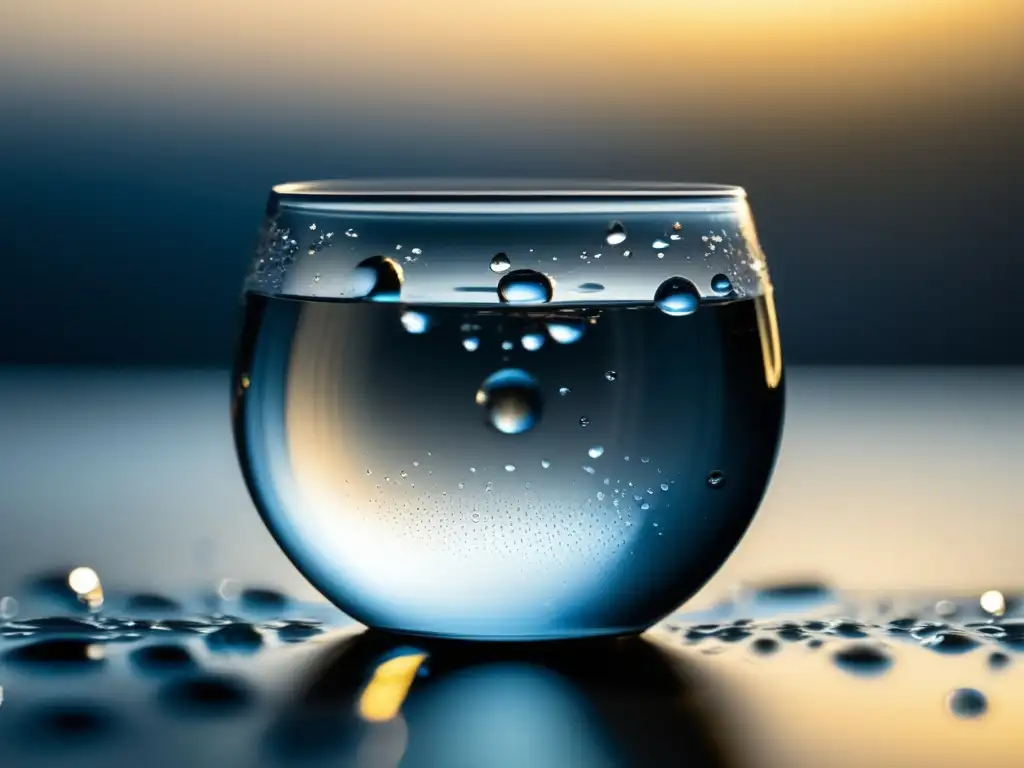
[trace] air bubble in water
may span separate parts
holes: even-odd
[[[585,325],[582,321],[571,319],[564,319],[555,321],[548,321],[546,325],[548,333],[554,341],[560,344],[568,344],[575,343],[583,336]]]
[[[604,451],[603,446],[592,446],[588,451],[588,455],[592,458],[596,459],[603,455]]]
[[[707,478],[707,483],[710,488],[719,488],[723,486],[725,481],[725,476],[723,472],[716,470],[710,472]]]
[[[401,321],[406,331],[412,334],[421,334],[426,332],[429,327],[429,320],[428,316],[420,312],[408,310],[401,315]]]
[[[462,345],[466,350],[471,352],[476,351],[479,347],[479,339],[476,337],[468,337],[463,340]]]
[[[976,718],[985,714],[988,706],[987,700],[983,693],[975,689],[969,688],[962,688],[952,691],[947,698],[947,705],[952,713],[959,718]]]
[[[505,303],[528,304],[545,303],[551,300],[553,293],[553,285],[548,277],[536,271],[523,269],[509,272],[502,277],[498,285],[498,292],[500,300]]]
[[[612,245],[618,245],[625,241],[627,237],[625,227],[619,222],[617,221],[612,223],[607,232],[605,239],[607,244]]]
[[[699,305],[700,295],[693,283],[682,277],[671,277],[661,284],[655,294],[654,300],[656,307],[669,316],[684,316],[692,314],[696,311]]]
[[[606,380],[610,382],[617,380],[617,372],[613,370],[608,370],[605,374]]]
[[[522,336],[521,343],[524,349],[528,351],[537,351],[543,346],[545,338],[541,333],[527,333]]]
[[[404,274],[401,266],[391,259],[383,256],[374,256],[362,261],[355,269],[356,296],[376,302],[395,302],[399,301],[401,289],[404,279]]]
[[[511,262],[505,253],[497,253],[492,259],[489,266],[492,272],[500,274],[506,272],[511,266]]]
[[[731,292],[733,287],[729,277],[720,273],[713,276],[711,280],[711,287],[714,292],[721,295],[725,295]]]
[[[486,409],[488,421],[496,430],[505,434],[518,434],[528,431],[539,421],[542,411],[542,399],[535,379],[524,371],[510,368],[501,370],[491,375],[484,381],[476,395],[476,403]]]

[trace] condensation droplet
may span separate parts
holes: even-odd
[[[498,287],[499,299],[504,303],[527,304],[545,303],[550,301],[553,295],[553,287],[551,281],[547,276],[533,270],[515,270],[504,275],[499,282]]]
[[[721,295],[729,294],[732,290],[733,286],[727,275],[719,273],[713,276],[711,280],[711,287],[714,292]]]
[[[609,370],[605,372],[605,377],[607,381],[611,382],[617,380],[617,372],[613,370]]]
[[[541,459],[541,467],[545,469],[550,468],[551,464],[550,460],[545,459]]]
[[[605,239],[607,244],[612,245],[618,245],[625,241],[627,236],[625,228],[621,222],[616,221],[611,224],[607,232]]]
[[[579,423],[581,427],[585,427],[589,426],[590,422],[589,418],[585,416],[584,416],[579,419]]]
[[[560,387],[559,389],[559,393],[561,396],[565,396],[569,395],[571,391],[570,388],[566,387]]]
[[[655,294],[654,300],[656,307],[669,316],[683,316],[692,314],[698,309],[700,296],[695,286],[687,279],[680,277],[672,277],[661,284]]]
[[[491,260],[489,265],[492,272],[500,274],[506,272],[511,266],[511,262],[505,253],[497,253]]]
[[[723,486],[725,482],[725,476],[723,472],[716,470],[710,472],[707,478],[707,483],[710,488],[719,488]]]
[[[479,348],[480,343],[478,337],[468,337],[463,340],[462,344],[465,350],[472,352],[475,351]]]
[[[596,459],[602,456],[604,452],[604,448],[601,446],[592,446],[588,451],[588,455],[592,458]]]
[[[404,274],[401,266],[391,259],[383,256],[375,256],[361,261],[354,271],[356,297],[376,302],[399,302]]]
[[[669,247],[669,243],[661,238],[655,240],[652,244],[652,248],[657,250],[661,250],[665,249]]]

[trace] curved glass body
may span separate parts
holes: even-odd
[[[578,637],[638,632],[674,610],[710,578],[742,538],[765,492],[776,456],[783,415],[783,372],[771,284],[743,190],[739,188],[672,184],[624,185],[316,182],[275,187],[245,290],[245,318],[233,385],[236,443],[248,487],[271,533],[305,576],[344,611],[367,625],[408,633],[502,640]]]

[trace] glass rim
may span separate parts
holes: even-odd
[[[315,211],[407,212],[488,212],[531,213],[548,212],[601,213],[613,210],[678,210],[725,206],[731,207],[746,200],[746,190],[736,185],[661,181],[622,181],[598,179],[448,178],[379,178],[363,179],[353,178],[280,183],[272,187],[271,202],[277,206]]]

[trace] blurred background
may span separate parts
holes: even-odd
[[[703,181],[741,184],[748,189],[774,278],[791,385],[787,433],[776,481],[752,531],[712,588],[773,573],[819,573],[855,587],[976,585],[1020,581],[1016,558],[1024,421],[1024,364],[1024,309],[1015,292],[1024,282],[1024,236],[1017,220],[1024,190],[1024,4],[1016,0],[522,0],[510,1],[153,0],[12,0],[0,6],[0,254],[0,426],[4,447],[0,470],[0,593],[16,589],[16,577],[39,565],[86,562],[137,585],[236,577],[308,590],[263,529],[241,484],[230,440],[226,370],[233,351],[239,291],[270,184],[290,180],[345,176],[529,175]]]

